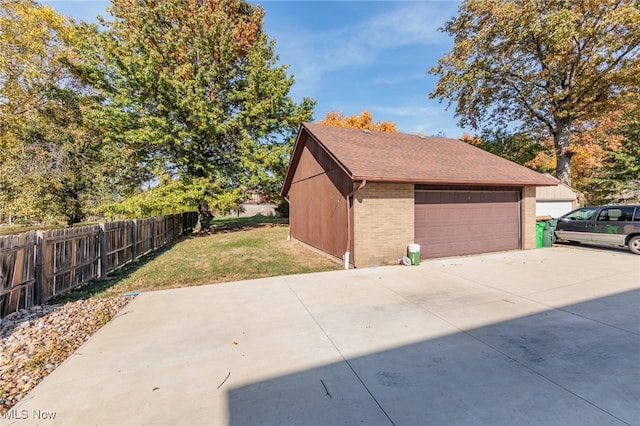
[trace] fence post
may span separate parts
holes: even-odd
[[[155,218],[152,218],[151,225],[151,250],[155,250],[156,248],[156,237],[155,232],[156,232],[155,228],[156,222]]]
[[[35,304],[40,305],[44,303],[43,297],[44,289],[44,250],[45,240],[43,231],[37,231],[36,234],[35,259],[35,296]]]
[[[131,251],[131,261],[135,261],[137,257],[137,233],[138,221],[139,220],[136,219],[132,220],[131,235],[132,246]]]
[[[107,257],[106,250],[107,252],[106,241],[105,223],[99,223],[99,231],[98,235],[99,239],[99,279],[105,279],[107,274]]]

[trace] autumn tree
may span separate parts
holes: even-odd
[[[69,26],[65,18],[47,6],[39,5],[32,0],[18,1],[0,0],[0,83],[0,144],[0,148],[4,148],[12,142],[13,132],[32,111],[46,103],[46,88],[58,82],[63,76],[63,69],[59,60],[67,51],[68,44]]]
[[[579,139],[583,143],[577,148],[582,151],[586,146],[591,154],[582,158],[576,155],[577,159],[581,159],[586,170],[579,174],[579,188],[587,194],[587,199],[592,203],[640,201],[640,102],[636,102],[623,111],[614,111],[601,119],[593,126],[585,130]]]
[[[94,207],[100,202],[100,197],[110,191],[109,187],[114,182],[113,175],[107,179],[109,168],[121,165],[116,158],[123,156],[120,150],[109,150],[103,141],[104,131],[95,124],[93,113],[99,109],[101,100],[76,78],[68,64],[75,54],[75,28],[73,23],[50,8],[28,1],[0,1],[0,47],[3,53],[0,57],[0,212],[9,215],[18,215],[30,218],[53,219],[63,216],[67,224],[79,222]]]
[[[55,219],[62,216],[68,226],[82,221],[86,215],[102,201],[106,185],[104,172],[108,169],[108,158],[103,149],[101,130],[92,125],[84,114],[84,109],[88,107],[87,100],[68,89],[51,89],[46,103],[28,117],[16,132],[17,143],[5,149],[0,167],[1,198],[6,209],[15,215],[43,219]]]
[[[571,184],[571,159],[575,154],[570,145],[573,126],[576,122],[592,120],[620,107],[640,85],[640,11],[637,0],[552,0],[538,1],[516,0],[465,0],[459,8],[459,15],[447,22],[443,30],[454,37],[454,47],[428,72],[441,76],[430,97],[456,102],[456,113],[462,125],[470,125],[476,129],[487,123],[519,123],[524,130],[541,130],[553,137],[557,177],[566,184]]]
[[[110,135],[128,144],[148,168],[168,173],[183,184],[173,187],[176,191],[185,185],[195,197],[202,227],[208,227],[212,206],[241,187],[276,193],[283,175],[298,126],[311,117],[313,102],[306,98],[298,105],[287,95],[294,79],[286,74],[286,66],[278,64],[274,40],[269,40],[262,28],[263,10],[242,0],[177,0],[169,2],[146,0],[114,0],[110,12],[113,18],[102,22],[106,30],[97,34],[99,50],[94,53],[88,50],[84,75],[100,78],[94,82],[108,94],[108,116],[117,132]]]
[[[628,105],[618,111],[613,111],[595,121],[581,121],[575,123],[570,148],[575,154],[572,160],[572,186],[584,194],[588,203],[598,204],[609,202],[616,202],[640,198],[640,141],[639,137],[640,121],[640,103],[636,102]],[[555,168],[555,158],[552,138],[542,140],[539,152],[535,158],[524,165],[540,172],[547,172]]]
[[[319,121],[319,123],[332,126],[347,127],[359,129],[366,129],[375,131],[392,132],[397,132],[396,125],[393,123],[388,121],[376,122],[373,121],[371,113],[365,109],[358,115],[353,114],[349,116],[345,116],[342,112],[330,111],[325,114],[325,118]]]

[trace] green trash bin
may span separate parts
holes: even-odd
[[[419,265],[420,263],[420,245],[418,244],[409,244],[408,246],[407,253],[407,257],[411,260],[411,264],[415,266]]]
[[[540,248],[543,247],[543,237],[545,225],[545,222],[539,221],[540,222],[536,222],[536,248]]]
[[[545,225],[543,231],[543,247],[552,247],[554,240],[554,232],[556,228],[557,224],[557,219],[552,219],[544,221]]]

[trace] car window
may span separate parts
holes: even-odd
[[[634,221],[640,221],[640,207],[636,208],[634,217]]]
[[[594,214],[597,209],[595,208],[583,208],[575,211],[571,213],[564,217],[565,219],[572,220],[577,220],[586,221],[591,220]]]
[[[629,221],[633,220],[634,209],[633,207],[618,206],[602,209],[598,216],[597,221],[607,221],[622,222]]]

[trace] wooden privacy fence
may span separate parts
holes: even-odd
[[[41,231],[31,231],[23,234],[0,237],[0,318],[21,309],[44,303],[53,297],[97,278],[103,278],[111,271],[145,254],[172,242],[187,231],[191,231],[197,223],[197,213],[191,212],[155,218],[119,221],[88,226]]]

